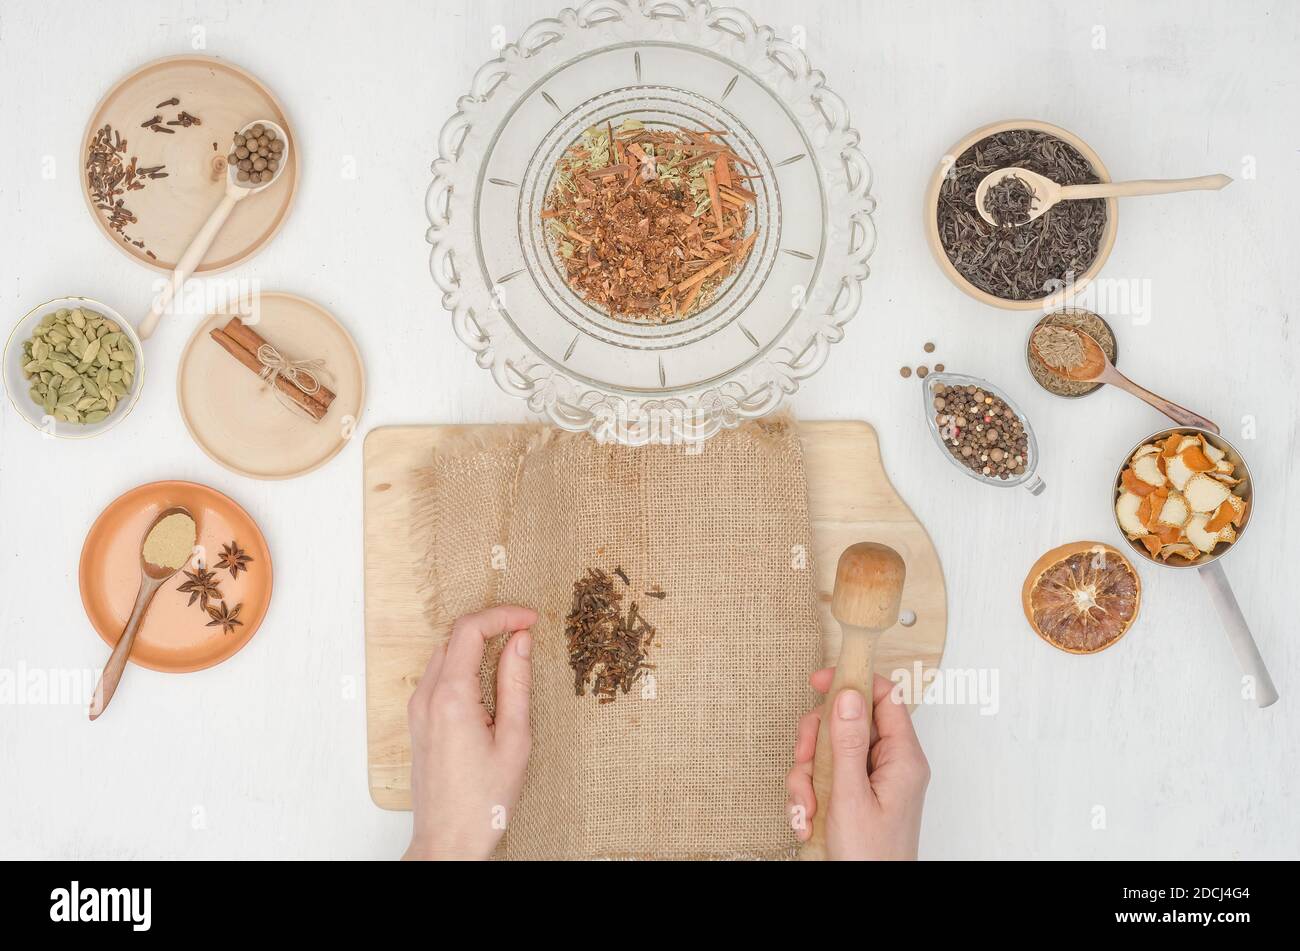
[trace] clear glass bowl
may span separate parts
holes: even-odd
[[[923,407],[929,430],[939,450],[948,461],[968,476],[982,483],[998,487],[1010,487],[1022,485],[1035,496],[1039,495],[1046,489],[1046,482],[1036,475],[1039,459],[1039,451],[1032,426],[1013,400],[1004,391],[985,380],[976,377],[946,372],[932,373],[923,381],[922,392]],[[974,386],[1002,400],[1016,415],[1023,426],[1027,438],[1028,452],[1024,473],[1005,480],[985,475],[964,465],[949,451],[938,423],[933,403],[935,386],[940,384],[953,387]]]
[[[845,107],[799,49],[735,9],[713,7],[703,0],[604,0],[535,24],[480,71],[440,135],[434,178],[426,198],[432,273],[457,334],[501,387],[561,427],[628,444],[702,439],[773,410],[822,364],[856,311],[875,241],[871,176]],[[724,130],[730,145],[756,168],[754,221],[759,237],[744,267],[696,315],[667,325],[614,320],[567,289],[539,218],[557,160],[585,128],[631,118],[653,127]]]
[[[25,421],[42,432],[58,438],[85,439],[106,432],[127,416],[135,406],[143,386],[145,366],[143,349],[133,326],[114,309],[100,302],[85,297],[67,297],[49,301],[39,305],[20,318],[9,336],[3,355],[3,373],[6,392],[11,405]],[[136,355],[136,368],[131,389],[126,397],[120,400],[112,413],[100,422],[85,424],[70,423],[45,414],[43,407],[33,402],[29,395],[30,383],[22,373],[23,345],[32,335],[37,325],[46,314],[65,308],[71,309],[80,307],[97,312],[115,322],[129,339]]]

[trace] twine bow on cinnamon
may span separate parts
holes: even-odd
[[[274,388],[277,376],[283,378],[304,394],[311,396],[321,391],[321,383],[318,374],[324,368],[324,361],[320,359],[294,361],[286,359],[270,343],[263,343],[257,350],[255,356],[264,369],[258,375],[269,385]],[[277,396],[284,402],[285,396],[277,389]]]

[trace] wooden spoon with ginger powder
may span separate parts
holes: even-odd
[[[151,525],[142,542],[141,555],[141,581],[133,611],[107,662],[90,704],[89,718],[93,721],[103,713],[118,687],[132,648],[136,634],[158,589],[189,561],[197,539],[197,526],[191,513],[183,507],[173,507],[162,511]]]

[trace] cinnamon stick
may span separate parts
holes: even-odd
[[[268,344],[256,331],[244,324],[240,318],[236,316],[231,319],[224,329],[225,333],[255,357],[261,346]],[[318,389],[313,393],[307,395],[321,405],[323,410],[327,410],[336,397],[335,393],[328,389],[321,381]]]
[[[210,331],[211,338],[251,371],[260,376],[264,368],[253,353],[248,351],[235,339],[217,327]],[[322,419],[326,411],[322,405],[280,376],[276,376],[274,384],[277,389],[296,405],[318,422]]]

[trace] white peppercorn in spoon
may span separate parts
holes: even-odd
[[[138,336],[142,339],[150,337],[176,294],[197,268],[237,203],[250,195],[258,193],[273,185],[281,176],[287,165],[290,146],[283,129],[272,120],[260,119],[246,125],[238,134],[247,141],[256,129],[266,134],[257,138],[259,142],[264,138],[270,143],[281,142],[279,150],[272,152],[271,145],[266,146],[268,153],[276,156],[272,161],[258,155],[257,160],[264,163],[263,169],[256,169],[259,175],[269,169],[270,177],[259,182],[252,181],[251,176],[241,181],[239,176],[248,171],[233,163],[228,166],[225,195],[181,257],[170,279],[155,299],[151,309],[137,329]]]

